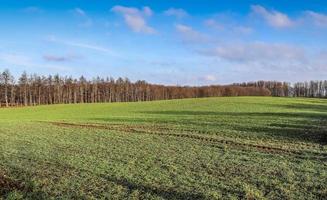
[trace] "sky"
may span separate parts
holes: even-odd
[[[24,71],[43,75],[56,74],[78,77],[83,75],[89,78],[96,77],[128,77],[131,81],[144,80],[153,83],[172,85],[208,85],[260,80],[272,80],[293,82],[309,80],[327,80],[327,0],[264,0],[260,1],[244,0],[120,0],[113,1],[103,0],[0,0],[0,70],[8,69],[17,77]]]

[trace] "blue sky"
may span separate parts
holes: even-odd
[[[0,71],[8,67],[16,77],[24,71],[46,75],[56,73],[78,77],[82,75],[89,77],[100,76],[127,77],[133,80],[143,79],[153,83],[168,84],[192,85],[220,84],[258,80],[284,80],[292,82],[315,79],[327,79],[327,2],[322,0],[292,1],[272,0],[268,1],[234,0],[225,1],[213,0],[167,0],[115,1],[97,0],[93,1],[79,0],[72,1],[66,0],[23,0],[0,0]]]

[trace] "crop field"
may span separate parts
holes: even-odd
[[[58,105],[0,109],[0,199],[179,199],[327,199],[327,99],[274,98],[270,97],[221,97],[216,98],[191,99],[129,103]]]

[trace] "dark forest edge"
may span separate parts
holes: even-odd
[[[292,97],[306,97],[327,98],[327,80],[321,81],[300,82],[293,84],[287,82],[271,81],[262,81],[243,83],[237,83],[229,85],[191,86],[168,86],[148,83],[142,80],[132,82],[127,78],[101,78],[99,77],[88,80],[83,76],[78,79],[66,76],[55,75],[43,76],[35,74],[29,75],[25,72],[16,80],[11,74],[9,70],[4,70],[0,75],[0,106],[28,106],[54,104],[87,103],[114,102],[128,102],[145,101],[208,97],[235,96],[269,96]]]

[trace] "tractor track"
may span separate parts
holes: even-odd
[[[255,144],[246,143],[242,143],[235,141],[229,140],[210,137],[203,136],[192,134],[171,133],[163,132],[159,131],[169,131],[173,129],[160,127],[161,128],[146,126],[139,125],[133,126],[134,125],[114,124],[113,125],[89,124],[72,123],[64,122],[45,122],[53,125],[63,127],[75,127],[91,129],[101,129],[119,131],[127,133],[133,133],[153,135],[164,136],[168,136],[180,138],[186,138],[204,142],[210,142],[212,147],[218,147],[217,143],[242,149],[247,148],[253,148],[259,151],[267,153],[272,153],[289,154],[294,155],[300,158],[308,158],[310,157],[315,159],[327,161],[327,153],[321,153],[309,151],[302,151],[294,149],[288,149],[276,147],[267,146]]]

